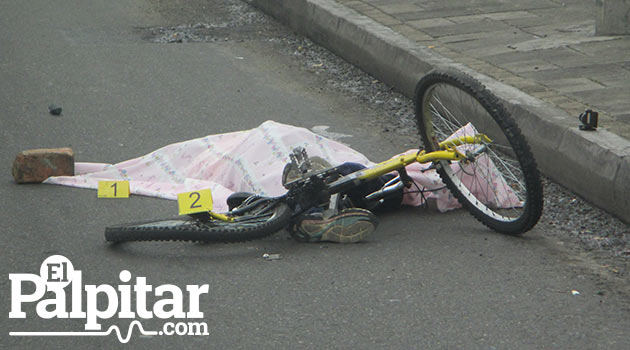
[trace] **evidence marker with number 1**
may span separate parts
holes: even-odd
[[[129,181],[99,181],[98,184],[97,198],[129,198],[130,192]]]

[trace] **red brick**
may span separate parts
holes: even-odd
[[[71,148],[56,148],[52,149],[36,149],[23,151],[18,154],[13,162],[12,173],[16,183],[38,183],[43,181],[50,176],[55,176],[74,175],[74,155]]]

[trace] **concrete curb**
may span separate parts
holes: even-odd
[[[330,0],[247,0],[291,28],[303,34],[408,96],[413,96],[415,85],[424,74],[437,67],[450,67],[464,72],[479,80],[498,96],[513,115],[530,144],[542,172],[559,183],[630,224],[630,142],[603,129],[593,132],[579,131],[576,117],[550,104],[480,73],[469,67],[445,57],[406,38],[400,34],[351,9]]]

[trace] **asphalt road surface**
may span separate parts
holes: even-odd
[[[283,231],[265,240],[234,244],[138,243],[111,245],[104,241],[103,230],[108,224],[171,216],[177,211],[175,202],[134,196],[126,200],[98,200],[94,191],[47,185],[14,185],[9,169],[17,151],[43,147],[73,147],[78,161],[116,162],[142,155],[168,144],[210,134],[253,128],[267,119],[350,135],[340,139],[376,161],[412,147],[409,137],[374,133],[379,114],[333,91],[323,91],[312,74],[275,49],[273,44],[256,36],[279,28],[250,26],[246,34],[227,31],[229,39],[200,43],[157,44],[146,39],[152,28],[187,23],[189,16],[208,13],[207,21],[217,21],[239,9],[232,2],[109,0],[10,1],[3,1],[0,13],[0,109],[2,140],[0,193],[2,309],[0,347],[31,349],[112,348],[120,345],[116,335],[10,336],[8,332],[83,332],[86,318],[39,318],[34,301],[23,303],[26,318],[8,318],[14,295],[9,273],[39,274],[42,261],[55,253],[67,257],[82,274],[83,285],[110,285],[122,292],[129,285],[131,311],[141,307],[132,286],[143,276],[153,286],[172,284],[185,292],[187,285],[208,285],[209,289],[198,298],[203,319],[138,319],[145,330],[163,330],[166,322],[182,322],[171,329],[183,331],[190,321],[207,323],[207,335],[142,335],[135,327],[128,344],[139,349],[184,348],[252,348],[549,349],[626,349],[630,341],[630,305],[625,284],[605,277],[587,256],[565,249],[536,229],[522,237],[509,237],[489,231],[462,210],[443,214],[421,208],[409,208],[381,216],[381,226],[371,239],[355,245],[297,243]],[[125,336],[132,319],[116,316],[100,320],[103,331],[116,324]],[[51,116],[46,109],[51,102],[64,107],[62,116]],[[109,306],[102,292],[95,307],[103,313]],[[268,262],[262,258],[263,253],[280,254],[282,259]],[[69,306],[75,296],[67,287],[66,301],[55,307]],[[34,293],[33,283],[24,282],[23,295]],[[127,284],[118,276],[125,269],[132,274]],[[149,309],[159,299],[150,292],[147,297]],[[189,311],[192,298],[183,297],[184,311]],[[50,291],[43,298],[54,298]]]

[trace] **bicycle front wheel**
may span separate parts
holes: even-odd
[[[261,198],[246,211],[234,217],[234,221],[228,222],[217,220],[200,220],[192,218],[182,218],[134,223],[108,227],[104,230],[106,240],[112,242],[137,241],[188,241],[211,242],[235,242],[259,239],[272,234],[282,229],[287,225],[292,213],[287,204],[269,199]]]
[[[458,146],[458,151],[469,156],[467,161],[454,162],[443,160],[435,162],[435,167],[449,190],[470,213],[485,225],[499,232],[509,234],[521,234],[532,228],[538,221],[542,213],[543,205],[542,186],[534,158],[526,141],[517,125],[497,98],[480,83],[468,75],[451,71],[433,71],[421,79],[417,85],[415,93],[416,117],[421,137],[428,152],[440,149],[439,142],[455,137],[486,134],[493,141],[480,144]]]

